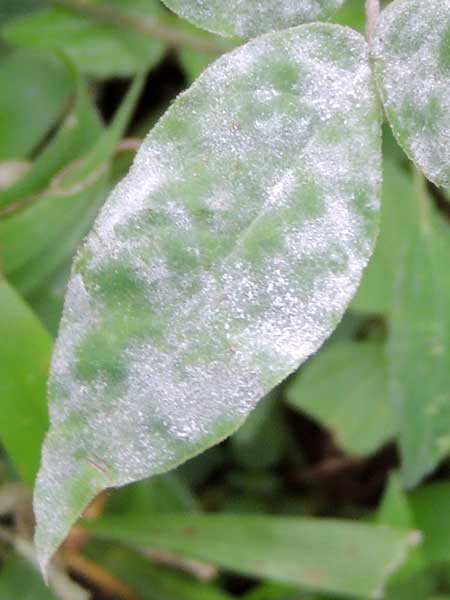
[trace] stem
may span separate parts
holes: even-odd
[[[142,34],[159,39],[167,43],[171,46],[178,48],[188,47],[199,52],[215,55],[220,55],[233,47],[229,43],[218,40],[201,39],[194,35],[187,33],[176,28],[165,25],[153,19],[149,18],[136,17],[117,10],[106,4],[99,5],[90,3],[85,0],[53,0],[55,4],[94,18],[94,19],[132,29]]]
[[[380,13],[380,0],[366,0],[366,29],[367,39],[370,45],[372,42],[374,33],[379,19]]]

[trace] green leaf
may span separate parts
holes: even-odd
[[[0,7],[0,23],[4,23],[8,20],[19,15],[25,14],[35,9],[40,8],[48,4],[48,0],[2,0]]]
[[[68,71],[60,62],[37,54],[24,51],[15,51],[0,60],[0,160],[23,158],[28,156],[36,147],[61,115],[68,99],[73,90],[73,81]]]
[[[144,19],[148,18],[155,19],[163,12],[160,4],[154,0],[112,0],[102,3],[118,9],[118,22],[121,14],[125,15],[123,24],[108,23],[64,8],[56,7],[33,13],[10,22],[1,30],[2,35],[9,43],[40,51],[55,52],[64,52],[81,72],[98,77],[128,76],[154,66],[161,60],[165,50],[165,44],[159,40],[143,33],[137,32],[126,25],[126,17],[130,15]],[[102,2],[96,2],[94,6],[101,6]]]
[[[415,485],[439,463],[450,451],[450,346],[449,342],[450,322],[450,280],[448,274],[448,258],[450,254],[450,227],[436,211],[422,181],[418,179],[414,198],[411,208],[415,213],[416,225],[411,228],[402,248],[402,258],[398,268],[395,299],[391,314],[390,334],[388,340],[389,375],[391,400],[397,413],[402,461],[401,471],[404,483],[409,486]]]
[[[355,597],[378,597],[385,585],[387,579],[405,560],[409,550],[409,535],[386,527],[346,521],[259,516],[217,514],[192,516],[161,515],[156,518],[108,517],[88,524],[89,530],[103,539],[177,553],[184,557],[207,561],[228,570],[247,575],[267,578],[312,590],[341,593]]]
[[[381,504],[377,511],[376,518],[376,523],[387,525],[397,529],[409,530],[413,530],[416,526],[415,522],[408,499],[403,489],[396,473],[392,473],[389,477]]]
[[[426,579],[421,584],[428,585],[428,578],[423,576],[425,562],[422,545],[423,538],[422,533],[418,528],[409,500],[401,486],[400,480],[395,472],[389,478],[381,504],[376,513],[376,521],[377,523],[386,525],[406,532],[416,530],[415,536],[419,545],[413,549],[410,554],[407,561],[391,579],[389,587],[390,593],[388,597],[393,600],[401,593],[405,594],[410,587],[418,584],[419,580]]]
[[[99,208],[106,198],[108,187],[108,170],[116,145],[122,136],[141,91],[145,75],[139,75],[135,80],[109,128],[103,132],[83,158],[70,164],[52,181],[52,186],[20,211],[0,220],[0,235],[2,242],[0,253],[4,269],[10,279],[25,297],[42,301],[43,297],[38,295],[47,289],[49,294],[55,278],[57,282],[62,273],[66,273],[77,247],[92,225]],[[56,314],[59,318],[62,300],[59,294]]]
[[[392,158],[385,158],[383,166],[383,187],[380,235],[378,239],[374,254],[364,274],[361,285],[352,302],[352,308],[362,312],[389,316],[396,296],[396,283],[402,260],[404,244],[411,236],[415,226],[416,218],[415,213],[412,209],[415,194],[412,176],[402,170]]]
[[[0,338],[2,342],[0,348],[0,410],[2,416],[0,420],[0,440],[5,447],[24,481],[32,485],[39,466],[40,450],[48,425],[46,406],[46,384],[52,346],[51,338],[34,314],[17,293],[5,280],[0,278]]]
[[[181,17],[204,29],[221,35],[248,39],[267,32],[283,29],[304,23],[325,19],[332,15],[342,4],[344,0],[298,0],[294,3],[290,0],[232,0],[225,2],[221,0],[162,0],[168,7]]]
[[[53,176],[68,163],[82,157],[98,138],[101,133],[102,128],[99,116],[90,99],[85,80],[80,79],[78,86],[78,96],[74,107],[68,114],[57,133],[38,156],[30,170],[13,185],[0,192],[0,207],[4,207],[43,190],[50,182]]]
[[[393,437],[396,429],[395,418],[388,399],[386,363],[383,344],[377,341],[364,342],[338,342],[325,348],[295,375],[287,390],[287,398],[290,405],[306,413],[330,430],[337,445],[350,454],[364,455],[373,453]]]
[[[411,494],[410,499],[411,506],[417,526],[423,532],[423,550],[425,558],[429,563],[437,565],[441,564],[450,563],[450,548],[449,544],[450,534],[450,514],[448,509],[450,498],[450,484],[447,482],[438,482],[418,489]]]
[[[98,543],[92,544],[87,548],[88,555],[137,593],[140,600],[233,600],[217,587],[211,584],[201,582],[182,574],[156,566],[149,560],[122,548]]]
[[[123,484],[168,470],[230,435],[242,423],[255,404],[324,342],[341,318],[371,254],[378,227],[380,167],[380,113],[372,83],[366,43],[359,34],[335,25],[312,25],[266,36],[222,57],[200,77],[188,92],[178,98],[141,147],[129,175],[119,184],[107,202],[74,265],[50,381],[52,429],[45,446],[43,465],[36,490],[37,544],[43,567],[89,500],[103,488]]]
[[[346,0],[343,5],[333,17],[332,22],[350,27],[364,33],[366,25],[366,16],[365,3],[360,0]]]
[[[169,473],[158,476],[115,490],[107,506],[107,510],[115,513],[120,512],[140,514],[175,513],[195,510],[196,503],[186,484],[178,477],[176,473]]]
[[[282,417],[280,403],[276,393],[272,393],[261,400],[253,412],[249,416],[243,425],[231,438],[231,447],[237,461],[247,467],[260,469],[272,466],[280,460],[286,447],[288,436]],[[270,444],[266,443],[270,437]]]
[[[56,600],[55,595],[47,587],[38,573],[25,559],[14,556],[7,560],[0,570],[0,600]]]
[[[298,589],[281,584],[271,582],[269,583],[264,583],[258,586],[242,597],[246,600],[320,600],[317,596],[305,595],[301,595]]]
[[[441,0],[394,0],[382,13],[374,47],[375,71],[386,112],[394,133],[399,143],[410,157],[429,179],[438,185],[450,187],[450,147],[448,140],[450,133],[450,106],[448,99],[450,92],[450,4]]]

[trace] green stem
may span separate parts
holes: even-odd
[[[214,55],[219,55],[227,51],[233,47],[225,41],[205,39],[202,39],[173,27],[168,26],[150,18],[143,18],[134,16],[115,9],[106,4],[93,4],[84,0],[53,0],[54,4],[61,6],[103,22],[119,25],[151,37],[157,38],[176,48],[183,48],[188,47],[197,51]]]

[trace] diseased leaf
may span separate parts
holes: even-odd
[[[438,185],[450,186],[450,4],[447,0],[394,0],[382,13],[374,47],[375,71],[387,115],[397,140],[410,157],[429,179]]]
[[[342,5],[344,0],[229,0],[225,2],[221,0],[162,0],[169,8],[182,17],[200,27],[218,34],[231,37],[235,36],[246,39],[254,37],[264,33],[295,26],[305,23],[328,18]]]
[[[301,369],[287,389],[287,398],[291,406],[301,410],[320,422],[329,430],[338,446],[351,454],[362,455],[373,453],[394,436],[396,427],[394,415],[388,397],[386,363],[384,345],[376,340],[365,342],[338,342],[324,349]]]
[[[450,310],[450,284],[449,269],[450,243],[450,227],[436,211],[421,179],[417,184],[413,202],[410,207],[415,211],[416,222],[404,241],[401,261],[398,268],[395,299],[391,314],[390,334],[388,340],[388,354],[390,393],[393,406],[397,413],[402,464],[401,470],[404,483],[409,486],[415,485],[438,464],[441,459],[450,453]]]
[[[88,502],[100,490],[166,471],[229,435],[242,423],[257,401],[316,350],[336,326],[357,286],[372,251],[378,225],[380,170],[380,113],[372,83],[365,40],[358,34],[335,25],[312,25],[266,36],[223,56],[199,78],[192,88],[178,99],[145,141],[128,176],[120,183],[108,201],[75,262],[53,364],[49,393],[52,429],[44,448],[42,468],[35,494],[38,550],[42,568]]]
[[[176,553],[184,557],[207,561],[228,570],[247,575],[266,578],[295,585],[305,589],[343,594],[358,598],[379,598],[388,578],[406,559],[411,545],[410,534],[393,530],[387,527],[340,520],[219,514],[215,515],[159,515],[155,518],[109,517],[87,524],[90,531],[104,539],[142,547],[148,547]]]
[[[23,16],[8,23],[1,31],[2,37],[10,43],[42,52],[63,53],[68,56],[81,72],[98,77],[128,76],[157,65],[165,52],[165,44],[159,40],[124,25],[108,23],[61,7],[54,7]],[[110,0],[102,3],[116,8],[124,17],[124,23],[129,16],[141,19],[156,19],[162,12],[162,6],[155,0]]]
[[[1,415],[0,424],[0,441],[4,446],[24,481],[32,486],[37,472],[40,458],[40,450],[48,425],[46,406],[46,384],[52,346],[51,338],[37,318],[14,289],[4,279],[0,278],[0,408]]]

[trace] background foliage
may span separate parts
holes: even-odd
[[[450,491],[449,304],[450,211],[446,193],[427,183],[413,168],[386,128],[384,139],[384,176],[382,226],[376,252],[357,295],[337,330],[317,355],[262,401],[244,425],[233,437],[169,474],[101,495],[89,509],[83,527],[72,532],[50,574],[51,590],[44,585],[38,573],[32,543],[30,493],[39,463],[40,448],[47,426],[46,379],[72,257],[113,185],[124,175],[144,135],[176,96],[214,59],[234,44],[179,21],[156,0],[76,1],[5,0],[0,8],[0,404],[2,417],[0,421],[0,600],[70,598],[181,600],[195,599],[298,600],[377,597],[386,586],[385,597],[393,600],[450,598]],[[362,30],[365,18],[362,0],[348,0],[332,20]]]

